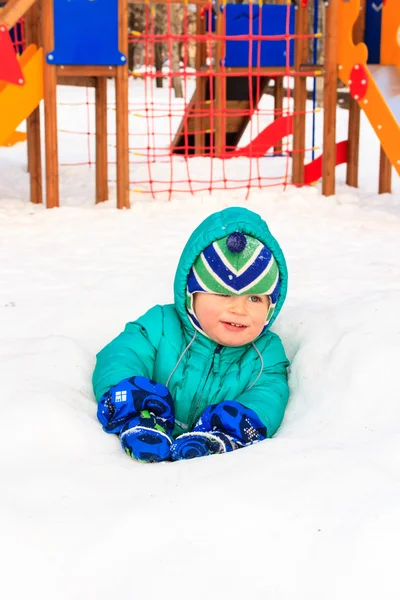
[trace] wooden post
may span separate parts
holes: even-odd
[[[274,82],[274,111],[275,109],[274,116],[274,120],[278,119],[282,117],[283,111],[283,100],[284,96],[283,77],[275,77]],[[274,150],[274,154],[278,155],[282,154],[282,140],[275,145]]]
[[[306,81],[306,77],[295,76],[294,81],[294,107],[293,130],[293,146],[292,177],[293,183],[297,185],[304,185],[304,178],[305,145],[306,139],[306,102],[307,98]],[[294,64],[295,72],[299,74],[301,65],[306,63],[308,52],[308,38],[295,38],[295,57]],[[295,31],[296,35],[303,36],[308,35],[308,12],[307,7],[299,5],[296,11],[296,24]]]
[[[27,134],[28,156],[28,164],[30,179],[30,199],[33,204],[42,204],[43,200],[42,171],[41,144],[40,121],[40,107],[34,110],[27,120]]]
[[[108,169],[107,126],[107,78],[103,77],[96,77],[95,99],[96,113],[96,203],[102,202],[108,200]]]
[[[346,178],[347,185],[358,188],[359,149],[360,133],[360,116],[361,110],[358,102],[349,94],[349,110],[348,133],[348,154]],[[360,0],[360,13],[353,30],[353,39],[355,44],[361,43],[364,39],[365,24],[366,4],[366,0]]]
[[[56,67],[48,64],[44,58],[44,103],[45,125],[45,142],[46,184],[46,204],[47,208],[59,207],[58,141],[57,130],[57,76]],[[42,0],[42,35],[44,55],[51,52],[54,48],[54,21],[53,0]]]
[[[129,109],[128,96],[129,92],[128,87],[128,59],[126,63],[117,68],[115,83],[116,91],[116,133],[117,155],[117,206],[119,209],[126,208],[130,208],[129,189]],[[119,50],[128,57],[128,4],[126,0],[119,0],[118,6],[119,10],[118,22],[119,28]]]
[[[322,170],[323,174],[322,189],[323,195],[330,196],[335,194],[336,143],[336,121],[337,99],[337,53],[338,31],[338,18],[339,0],[330,0],[329,4],[325,7],[326,13],[325,52],[324,106],[323,154],[323,165]]]
[[[27,119],[27,140],[28,162],[28,170],[30,174],[30,198],[32,203],[37,204],[41,204],[43,200],[42,191],[42,171],[41,148],[40,113],[40,109],[38,106]],[[27,45],[32,44],[41,45],[40,32],[40,13],[38,4],[34,4],[25,16],[25,39]]]
[[[198,154],[205,154],[205,140],[204,121],[206,81],[204,76],[199,76],[196,80],[196,90],[194,100],[194,126],[195,130],[194,141],[195,148],[193,153]],[[201,69],[206,63],[206,42],[196,42],[196,58],[195,60],[196,72],[199,73]],[[206,27],[206,16],[201,14],[201,6],[197,6],[196,23],[196,35],[204,35]],[[189,118],[186,122],[188,127]]]
[[[348,153],[346,175],[346,184],[353,187],[358,187],[359,150],[360,134],[360,108],[358,102],[349,95],[349,109],[348,132]]]
[[[217,39],[216,58],[215,73],[216,71],[215,82],[215,119],[214,123],[215,127],[215,155],[218,156],[225,153],[226,149],[226,77],[225,68],[223,62],[225,55],[225,39]],[[218,38],[225,36],[226,29],[225,25],[226,21],[226,16],[225,5],[222,13],[218,4],[216,22],[216,31]],[[210,122],[210,127],[212,126]]]
[[[391,193],[392,189],[392,166],[389,160],[382,147],[381,146],[380,153],[380,158],[379,181],[379,194],[386,193]]]

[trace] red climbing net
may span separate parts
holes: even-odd
[[[220,190],[250,189],[256,187],[279,186],[284,188],[291,182],[291,136],[294,115],[292,95],[295,77],[305,77],[294,69],[295,52],[294,7],[289,2],[285,5],[222,5],[216,12],[210,3],[202,6],[169,4],[163,7],[166,26],[163,31],[155,5],[144,4],[143,31],[132,30],[130,38],[134,58],[130,99],[130,135],[131,185],[137,192],[149,192],[154,196]],[[176,90],[182,93],[182,99],[177,98]],[[307,110],[300,116],[305,119]],[[312,34],[301,37],[313,38]]]
[[[293,91],[297,81],[305,76],[308,59],[299,71],[296,55],[299,39],[305,42],[306,52],[314,33],[294,34],[295,8],[289,1],[286,5],[250,4],[233,5],[225,4],[216,11],[210,4],[137,4],[130,22],[129,45],[130,80],[129,85],[129,131],[130,185],[133,192],[148,194],[155,198],[176,197],[179,193],[210,192],[217,190],[243,190],[246,196],[252,188],[278,187],[282,189],[291,184],[293,152],[292,135],[295,119],[309,119],[314,108],[294,112]],[[86,132],[71,127],[71,120],[62,130],[63,135],[86,135],[87,155],[79,154],[73,164],[94,164],[94,91],[85,90],[85,97],[71,103],[86,112],[88,127]],[[115,136],[112,132],[115,112],[113,94],[109,94],[109,161],[115,164]],[[309,134],[304,148],[296,148],[295,152],[310,153],[315,145]]]

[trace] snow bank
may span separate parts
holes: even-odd
[[[254,192],[246,206],[261,213],[283,246],[290,270],[289,298],[274,328],[280,334],[292,363],[290,375],[291,399],[283,425],[274,439],[235,453],[173,464],[145,465],[131,461],[121,450],[117,438],[101,432],[90,382],[96,352],[134,318],[154,304],[172,301],[172,283],[178,256],[190,232],[209,212],[244,201],[232,192],[164,202],[137,202],[131,211],[115,211],[112,202],[94,208],[91,182],[86,169],[62,169],[63,209],[50,211],[28,204],[23,147],[0,152],[0,370],[2,386],[0,401],[0,525],[1,597],[10,600],[98,600],[144,598],[190,599],[248,597],[263,600],[336,600],[373,599],[398,600],[400,592],[397,568],[400,515],[400,430],[398,358],[400,354],[400,202],[398,181],[393,196],[378,197],[365,187],[353,192],[339,185],[337,198],[323,199],[317,189]],[[363,181],[368,181],[375,164],[364,162]]]

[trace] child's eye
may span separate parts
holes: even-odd
[[[253,303],[261,302],[261,298],[258,296],[251,296],[250,295],[249,300]]]

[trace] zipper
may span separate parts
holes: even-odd
[[[218,344],[213,353],[211,363],[202,387],[201,392],[199,396],[195,405],[194,410],[192,405],[189,414],[188,422],[189,426],[189,431],[191,430],[195,423],[194,419],[196,418],[196,415],[199,408],[201,399],[205,388],[213,369],[216,355],[219,355],[223,347],[222,345]]]

